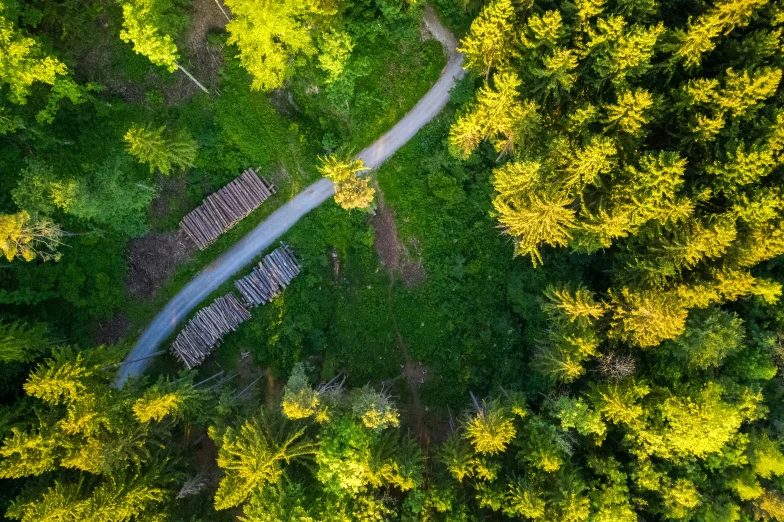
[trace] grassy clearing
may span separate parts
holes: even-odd
[[[292,88],[296,105],[300,108],[314,139],[319,141],[323,150],[328,151],[338,147],[357,152],[374,141],[395,124],[436,82],[446,62],[443,50],[438,41],[405,40],[394,46],[380,38],[355,49],[350,66],[350,74],[356,77],[350,85],[340,84],[314,90],[313,78],[305,75],[294,79]]]
[[[288,112],[286,117],[275,109],[271,96],[249,92],[247,74],[230,59],[224,71],[224,86],[214,109],[206,105],[209,100],[203,97],[192,99],[193,109],[182,114],[216,111],[215,125],[195,115],[186,122],[203,144],[199,165],[187,179],[186,205],[173,204],[173,212],[154,221],[156,230],[170,230],[176,227],[182,215],[198,204],[204,195],[220,187],[249,165],[262,167],[262,172],[272,178],[280,192],[204,251],[197,251],[189,262],[179,267],[153,300],[132,300],[124,306],[133,323],[132,333],[124,343],[130,347],[142,330],[160,310],[187,282],[278,208],[319,176],[316,167],[320,143],[314,139],[313,123],[306,115]],[[308,319],[277,325],[279,331],[264,333],[271,352],[282,356],[275,364],[285,373],[302,350],[278,347],[280,338],[284,344],[301,335],[309,336],[310,345],[318,347],[329,328],[335,345],[366,344],[370,347],[390,344],[390,350],[396,350],[389,324],[378,323],[373,331],[384,331],[384,339],[368,337],[362,324],[373,324],[379,317],[374,310],[386,308],[387,323],[391,320],[392,303],[384,305],[386,275],[378,272],[372,253],[372,231],[365,222],[363,232],[337,227],[337,219],[345,220],[344,213],[330,203],[331,210],[318,209],[299,224],[284,239],[293,246],[306,245],[304,254],[307,259],[315,249],[325,250],[328,245],[343,244],[341,250],[351,287],[340,288],[322,304],[333,303],[339,315],[332,317],[320,314],[314,328],[307,327]],[[445,60],[438,42],[428,41],[408,45],[401,53],[391,48],[381,55],[373,54],[374,72],[357,84],[357,124],[349,136],[351,147],[368,144],[398,121],[437,80]],[[270,318],[266,308],[300,306],[296,296],[291,304],[285,295],[280,302],[254,311],[254,320],[226,342],[217,361],[234,361],[247,336],[260,336],[256,316]],[[356,359],[352,351],[334,350],[324,363],[336,369],[349,357],[358,376],[376,374],[378,356],[384,361],[391,354],[375,352],[374,359]],[[361,100],[381,99],[384,110],[370,118],[371,105]],[[172,363],[162,360],[153,367],[152,374],[173,369]],[[363,235],[364,254],[358,255],[351,246],[358,235]],[[348,318],[354,309],[366,310],[366,317],[360,323]],[[231,280],[212,294],[205,303],[233,288]],[[305,237],[332,238],[330,243],[309,244]],[[407,73],[412,66],[423,67],[413,82]],[[269,366],[276,358],[259,356],[259,360]],[[363,221],[358,217],[351,217],[354,226]],[[389,376],[397,363],[389,362]],[[375,274],[375,278],[364,278],[361,274]],[[308,227],[317,227],[319,232],[307,231]],[[310,302],[310,298],[303,294],[302,302]],[[209,169],[219,165],[214,173]]]
[[[324,380],[345,371],[352,386],[394,379],[401,374],[402,356],[396,338],[398,329],[414,361],[427,365],[431,379],[422,386],[423,402],[436,411],[450,403],[462,403],[468,389],[480,393],[499,385],[537,390],[538,382],[519,383],[519,375],[525,375],[529,353],[524,348],[542,332],[539,297],[544,286],[554,278],[571,279],[578,269],[569,258],[548,260],[548,274],[532,269],[526,260],[513,259],[510,241],[498,233],[492,220],[488,179],[480,169],[454,161],[446,153],[445,140],[451,115],[450,110],[424,129],[376,173],[388,205],[395,211],[399,238],[410,246],[415,238],[428,277],[412,289],[384,271],[373,248],[374,232],[366,215],[345,212],[330,202],[307,215],[284,236],[283,241],[291,245],[303,266],[303,272],[277,300],[254,310],[252,319],[228,337],[202,371],[205,376],[234,367],[241,352],[251,352],[256,362],[284,379],[296,361],[310,360]],[[404,400],[407,392],[402,379],[396,379],[395,393]],[[215,297],[233,288],[229,282],[211,297]]]

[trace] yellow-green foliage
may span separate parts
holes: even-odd
[[[686,304],[678,296],[661,292],[647,291],[637,293],[624,287],[619,294],[615,293],[611,294],[614,313],[612,324],[611,335],[622,339],[644,348],[657,345],[664,340],[674,338],[683,331],[687,314]]]
[[[63,235],[61,229],[50,220],[45,218],[33,219],[26,210],[13,214],[0,215],[0,248],[5,258],[9,261],[19,258],[29,261],[39,258],[45,261],[50,259],[59,260],[60,256],[57,249],[60,244],[59,238]]]
[[[756,475],[765,479],[770,479],[774,477],[778,477],[784,474],[784,455],[781,450],[780,442],[776,440],[771,440],[767,433],[753,437],[750,447],[750,453],[749,460]]]
[[[509,56],[510,44],[515,34],[512,18],[514,8],[512,0],[495,0],[486,6],[472,24],[470,32],[461,42],[461,46],[458,50],[466,54],[466,67],[472,69],[481,74],[488,75],[492,68],[503,66]]]
[[[268,91],[282,86],[284,81],[291,76],[300,56],[312,56],[316,51],[311,35],[311,25],[308,20],[308,16],[316,14],[319,10],[317,3],[306,0],[229,0],[225,3],[231,10],[233,17],[226,27],[229,34],[228,44],[237,44],[240,52],[238,56],[242,65],[252,76],[251,87],[256,90]]]
[[[290,419],[303,419],[312,416],[318,409],[320,402],[315,391],[309,390],[301,390],[296,393],[290,393],[287,391],[282,403],[282,409],[285,416]]]
[[[740,404],[734,404],[724,400],[725,389],[715,383],[708,383],[696,396],[671,397],[664,401],[661,408],[662,419],[665,423],[662,453],[684,456],[691,455],[701,458],[718,452],[735,436],[743,423],[756,418],[758,405],[762,398],[761,394],[745,393]]]
[[[605,122],[611,126],[618,126],[619,130],[625,133],[635,136],[641,135],[643,127],[650,121],[647,115],[648,110],[652,108],[654,103],[650,93],[642,89],[637,89],[633,91],[626,91],[619,95],[617,103],[605,107],[606,113]]]
[[[509,442],[516,436],[516,430],[513,423],[513,418],[500,406],[492,403],[485,408],[481,410],[471,417],[465,426],[465,436],[471,443],[477,453],[492,455],[504,452]]]
[[[123,41],[132,43],[134,51],[148,58],[153,64],[166,67],[171,73],[177,69],[178,50],[173,40],[173,36],[164,32],[162,26],[165,22],[165,13],[159,13],[157,0],[122,0],[123,26],[119,36]]]
[[[361,172],[369,170],[361,159],[351,158],[338,158],[335,154],[320,159],[322,164],[319,169],[322,175],[335,183],[335,202],[346,210],[359,209],[368,209],[373,200],[375,195],[375,189],[369,186],[370,179],[358,176]]]
[[[686,518],[693,508],[697,507],[701,501],[699,493],[693,482],[682,478],[677,480],[671,485],[663,488],[663,499],[665,506],[669,509],[671,518]]]
[[[351,400],[351,405],[354,415],[361,420],[364,425],[368,428],[376,430],[381,430],[393,426],[399,426],[399,413],[386,395],[377,392],[368,386],[366,386],[353,392]]]
[[[320,402],[319,397],[319,393],[312,389],[307,377],[304,364],[298,363],[294,368],[290,376],[284,389],[284,395],[282,403],[282,409],[285,416],[290,419],[303,419],[311,416],[319,411]]]
[[[152,513],[152,507],[166,499],[166,490],[149,484],[137,477],[132,478],[118,477],[112,478],[101,484],[88,495],[82,483],[64,483],[58,479],[51,488],[47,489],[39,500],[28,502],[14,502],[6,514],[10,517],[25,522],[37,522],[45,520],[111,520],[121,522],[126,522],[137,519],[141,516],[147,516],[149,520],[163,520]]]
[[[653,1],[607,3],[600,0],[548,5],[518,4],[498,0],[486,6],[463,41],[468,67],[487,76],[473,99],[462,107],[450,130],[450,150],[456,158],[467,159],[488,140],[508,161],[497,166],[492,174],[494,214],[501,229],[512,237],[516,255],[528,256],[537,267],[549,248],[569,247],[575,253],[601,253],[612,260],[613,275],[600,290],[611,298],[608,312],[611,338],[636,346],[653,347],[682,333],[689,307],[704,307],[754,294],[773,304],[782,290],[777,283],[755,277],[747,269],[784,252],[781,230],[782,197],[767,190],[776,186],[782,158],[781,120],[775,96],[782,80],[780,6],[768,6],[768,0],[723,0],[710,6],[693,6],[681,26],[661,13],[665,6]],[[566,382],[585,375],[584,362],[569,345],[554,343],[541,347],[538,367]],[[505,39],[509,27],[520,27],[520,38]],[[583,351],[595,351],[595,342],[583,342]]]
[[[761,498],[755,504],[755,513],[758,519],[766,520],[779,520],[784,519],[784,495],[780,492],[776,490],[766,490]]]
[[[160,421],[167,415],[177,412],[183,401],[183,397],[179,394],[173,392],[155,396],[146,396],[139,399],[133,404],[133,411],[136,417],[140,422],[145,423],[152,421]]]
[[[40,433],[28,433],[12,427],[12,436],[4,438],[0,453],[3,457],[0,467],[0,478],[18,478],[26,476],[37,476],[52,470],[56,468],[57,445]]]
[[[238,429],[229,427],[222,437],[218,437],[214,429],[210,434],[219,446],[217,464],[226,472],[215,495],[215,508],[219,510],[227,509],[240,505],[258,488],[276,485],[283,475],[285,465],[293,460],[314,454],[315,445],[303,439],[304,430],[290,432],[277,430],[274,424],[283,421],[269,417],[262,413],[259,417],[247,421]]]
[[[320,68],[327,74],[326,83],[331,83],[338,79],[342,74],[351,55],[354,45],[350,34],[346,32],[335,30],[333,27],[331,30],[322,34],[320,41],[320,53],[318,57]]]
[[[65,80],[68,73],[66,65],[55,57],[47,56],[43,51],[40,44],[32,38],[24,35],[5,15],[5,7],[0,4],[0,85],[7,85],[9,98],[15,104],[25,104],[34,84],[38,82],[54,86],[57,81]]]
[[[550,329],[548,333],[548,343],[542,345],[534,357],[534,364],[539,370],[557,380],[565,382],[572,382],[584,374],[583,361],[596,355],[600,340],[594,323],[605,314],[605,304],[595,301],[593,293],[583,286],[579,286],[573,291],[565,287],[549,286],[545,291],[545,295],[549,301],[541,306],[550,320]]]
[[[57,350],[53,353],[53,357],[37,368],[28,378],[24,385],[25,393],[51,404],[59,404],[63,402],[72,402],[84,399],[87,392],[84,380],[93,374],[93,370],[87,367],[83,356],[80,352],[72,359],[66,351]]]
[[[537,106],[531,101],[518,101],[518,90],[522,81],[513,71],[505,71],[493,76],[493,89],[489,85],[481,88],[477,96],[477,102],[452,125],[450,132],[450,146],[454,153],[466,159],[478,146],[482,140],[489,139],[493,144],[497,152],[503,155],[512,151],[531,134],[538,130],[539,117],[536,112]]]
[[[164,136],[165,126],[155,128],[150,125],[133,125],[126,133],[124,137],[128,150],[140,162],[149,165],[151,174],[157,171],[169,176],[173,168],[180,170],[193,166],[197,153],[197,144],[187,132],[180,132],[172,136]]]
[[[684,61],[687,66],[695,66],[700,64],[705,54],[715,49],[717,39],[723,35],[727,35],[735,28],[749,23],[754,12],[761,7],[768,3],[768,0],[724,0],[718,2],[695,20],[690,20],[687,31],[680,30],[676,33],[680,43],[676,56]]]

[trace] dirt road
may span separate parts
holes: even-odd
[[[170,336],[180,322],[204,299],[281,236],[308,212],[330,198],[335,192],[331,181],[322,178],[305,189],[274,212],[270,216],[192,279],[163,309],[145,330],[125,360],[133,362],[121,365],[116,381],[116,386],[121,387],[128,378],[139,376],[147,367],[152,359],[143,359],[156,351],[162,342]],[[425,22],[431,34],[443,44],[449,60],[438,81],[419,101],[412,110],[382,137],[358,154],[368,167],[376,168],[392,155],[440,112],[449,100],[449,92],[456,82],[464,73],[462,68],[463,56],[456,52],[457,41],[442,24],[428,5],[425,15]]]

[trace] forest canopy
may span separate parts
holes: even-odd
[[[0,452],[0,510],[9,521],[446,521],[637,522],[645,519],[708,522],[784,521],[784,193],[784,3],[778,0],[432,0],[127,0],[0,0]],[[303,266],[288,288],[249,314],[200,367],[185,371],[168,353],[173,336],[156,349],[146,374],[118,380],[145,328],[196,274],[216,270],[228,249],[315,182],[335,195],[280,236]],[[193,246],[179,230],[181,220],[208,197],[248,170],[263,176],[276,193],[209,245]],[[417,108],[417,101],[458,62],[465,70],[442,110],[382,166],[371,170],[356,154]],[[229,279],[203,302],[235,291]]]

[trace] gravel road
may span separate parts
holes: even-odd
[[[173,297],[145,330],[124,361],[132,361],[121,366],[116,379],[116,386],[121,388],[127,379],[138,376],[145,371],[151,360],[144,358],[155,352],[162,342],[172,334],[179,323],[203,300],[221,285],[249,263],[261,252],[279,238],[304,215],[334,195],[334,184],[326,179],[321,179],[305,189],[274,212],[264,221],[198,274]],[[425,15],[425,22],[432,35],[442,43],[449,59],[438,81],[418,102],[412,110],[382,137],[358,154],[368,167],[376,168],[391,156],[439,113],[449,100],[449,92],[455,84],[455,80],[463,77],[463,56],[456,51],[457,42],[453,36],[439,21],[432,9],[428,5]]]

